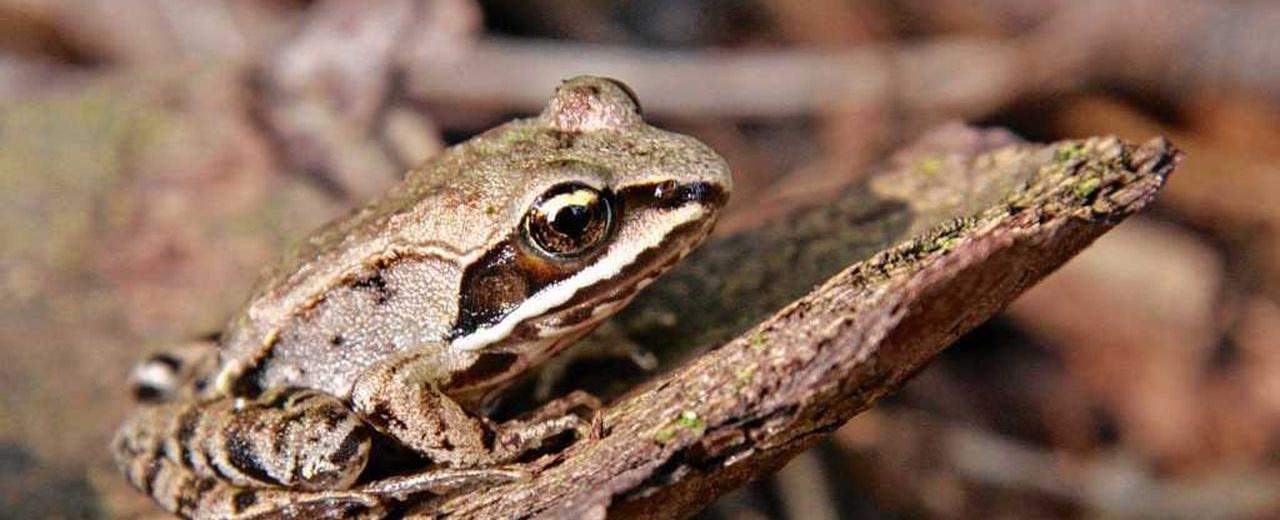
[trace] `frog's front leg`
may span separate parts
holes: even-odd
[[[498,424],[469,412],[440,388],[463,371],[456,367],[457,359],[442,359],[435,353],[417,353],[396,358],[374,365],[359,378],[353,388],[351,401],[354,408],[370,425],[441,465],[456,468],[492,467],[512,462],[550,438],[570,431],[585,432],[590,424],[570,411],[575,408],[596,408],[600,404],[588,394],[577,392],[548,404],[523,418]]]
[[[272,390],[255,399],[224,398],[202,401],[185,400],[140,407],[122,425],[112,446],[116,461],[131,483],[171,511],[191,518],[256,518],[262,515],[289,518],[376,516],[381,507],[380,500],[372,494],[349,490],[367,463],[371,442],[369,429],[337,399],[316,391],[293,389]]]

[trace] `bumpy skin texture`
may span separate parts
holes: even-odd
[[[216,517],[245,516],[278,511],[283,491],[268,489],[286,485],[300,492],[287,497],[300,513],[312,510],[302,504],[309,502],[329,503],[346,514],[376,512],[380,505],[370,496],[346,492],[325,493],[324,490],[342,490],[352,485],[369,457],[371,431],[333,397],[312,390],[284,389],[269,392],[253,402],[239,406],[230,398],[202,401],[173,401],[142,408],[127,419],[113,449],[129,482],[157,499],[166,509],[185,516]]]
[[[616,81],[585,76],[564,82],[539,118],[511,122],[453,148],[407,174],[405,181],[378,199],[318,232],[260,284],[244,309],[228,325],[215,355],[186,354],[145,363],[137,387],[149,400],[123,424],[114,446],[117,462],[133,484],[170,510],[191,517],[292,517],[381,515],[388,503],[421,492],[439,493],[522,475],[507,465],[549,437],[586,426],[571,409],[597,406],[591,397],[574,393],[516,421],[496,425],[476,412],[520,373],[582,337],[683,256],[708,233],[731,188],[725,161],[700,142],[644,124],[632,93]],[[608,203],[607,234],[584,250],[566,256],[549,253],[528,233],[530,209],[566,185],[586,187]],[[380,435],[431,460],[432,468],[375,482],[358,482],[371,450],[371,438]]]

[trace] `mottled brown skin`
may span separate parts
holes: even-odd
[[[237,409],[235,400],[226,398],[207,401],[175,400],[141,408],[127,419],[113,449],[126,477],[135,487],[152,496],[165,508],[182,516],[214,518],[243,517],[280,512],[283,504],[330,503],[349,514],[358,511],[376,516],[381,506],[372,496],[351,492],[336,492],[350,487],[358,475],[350,473],[350,467],[363,467],[369,456],[371,430],[348,412],[342,402],[318,391],[282,388],[262,395],[258,400]],[[293,491],[267,488],[288,481]],[[327,457],[311,456],[327,452]]]
[[[516,376],[581,338],[700,242],[709,231],[731,188],[725,161],[699,141],[645,125],[631,91],[613,80],[582,76],[563,83],[540,117],[508,123],[455,147],[407,174],[405,181],[380,198],[320,231],[268,276],[224,332],[218,350],[151,360],[139,369],[138,395],[148,399],[123,425],[114,446],[117,462],[132,483],[171,512],[198,518],[378,517],[395,501],[420,492],[441,493],[524,475],[512,462],[549,437],[586,427],[572,409],[599,406],[592,397],[575,392],[517,420],[496,424],[478,413]],[[370,483],[360,480],[374,436],[383,436],[431,460],[431,468]]]

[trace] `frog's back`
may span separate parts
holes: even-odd
[[[445,340],[458,307],[457,297],[464,267],[501,238],[499,230],[507,208],[494,207],[492,202],[520,189],[520,176],[492,174],[494,169],[521,166],[499,153],[492,140],[522,134],[527,122],[513,122],[471,142],[457,146],[407,174],[405,181],[378,199],[323,228],[299,246],[261,280],[244,308],[235,316],[224,334],[219,391],[248,392],[282,384],[312,388],[343,396],[357,373],[372,362],[406,348]]]
[[[377,200],[316,233],[265,279],[225,332],[216,393],[234,393],[275,386],[302,386],[344,397],[357,374],[372,363],[407,349],[465,338],[463,351],[502,341],[518,321],[555,307],[575,294],[576,288],[565,286],[509,321],[504,316],[526,299],[587,267],[595,259],[556,261],[512,246],[527,210],[554,186],[576,184],[639,197],[674,196],[670,201],[640,203],[620,235],[617,255],[594,254],[611,262],[581,278],[581,284],[608,283],[603,273],[615,274],[646,248],[662,248],[667,233],[684,221],[677,210],[702,215],[702,209],[674,209],[688,201],[728,191],[730,180],[725,162],[701,142],[643,124],[634,100],[614,83],[596,78],[567,83],[538,118],[510,122],[454,147],[409,173],[404,181]],[[692,191],[666,190],[667,185],[691,187]]]

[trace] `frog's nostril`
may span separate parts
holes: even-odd
[[[705,202],[712,197],[712,193],[716,190],[709,183],[703,182],[695,182],[684,186],[681,195],[681,199],[686,202]]]
[[[693,182],[682,186],[678,199],[682,203],[690,203],[695,202],[706,206],[721,207],[724,205],[727,199],[727,192],[724,186],[708,182]]]
[[[693,182],[682,184],[672,181],[667,181],[656,185],[652,189],[652,201],[657,207],[666,208],[675,208],[691,203],[697,203],[705,205],[722,205],[724,198],[722,187],[706,182]]]

